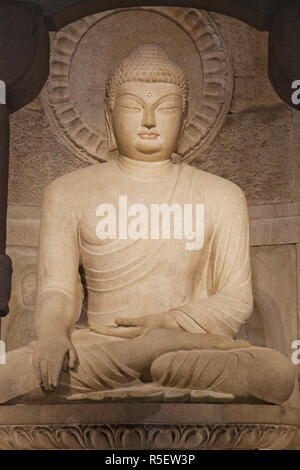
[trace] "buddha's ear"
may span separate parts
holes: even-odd
[[[182,123],[181,131],[179,136],[178,145],[178,152],[179,154],[183,154],[183,136],[187,121],[187,106],[184,112]]]
[[[109,152],[113,152],[117,150],[117,144],[116,139],[114,133],[112,121],[112,114],[109,108],[109,106],[107,100],[105,100],[105,121],[107,134],[108,140],[108,146]]]

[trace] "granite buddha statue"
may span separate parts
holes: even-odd
[[[289,359],[279,352],[234,339],[236,334],[252,313],[252,302],[247,205],[242,190],[229,181],[186,164],[181,157],[181,144],[188,108],[188,81],[183,70],[172,61],[157,45],[146,45],[133,50],[108,79],[106,90],[106,120],[109,146],[111,154],[108,162],[87,167],[63,176],[52,182],[45,191],[41,220],[38,271],[38,287],[35,317],[36,340],[26,347],[7,353],[7,365],[0,367],[0,403],[42,397],[51,400],[81,399],[118,390],[125,394],[131,390],[147,396],[147,390],[186,391],[210,391],[232,397],[232,401],[281,404],[288,399],[294,389],[294,369]],[[191,224],[185,238],[177,224],[181,209],[197,207],[203,216],[198,220],[191,209],[181,221]],[[82,307],[82,289],[87,293],[83,304],[89,324],[84,328],[76,328]],[[161,236],[157,224],[168,215],[170,223],[169,236]],[[153,207],[160,209],[155,223],[151,225]],[[199,239],[193,245],[190,234],[198,235]],[[79,265],[83,270],[82,286],[79,275]]]

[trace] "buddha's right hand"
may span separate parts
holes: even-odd
[[[77,354],[70,340],[66,336],[51,338],[45,338],[37,340],[34,345],[33,356],[33,364],[40,386],[46,391],[52,391],[58,384],[60,375],[64,366],[66,365],[73,370],[77,362]]]

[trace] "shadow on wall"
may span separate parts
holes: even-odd
[[[253,314],[245,325],[243,325],[237,336],[237,338],[245,340],[256,346],[272,348],[286,354],[289,348],[287,341],[286,335],[281,313],[276,304],[269,294],[262,289],[255,287],[254,290],[254,307]]]

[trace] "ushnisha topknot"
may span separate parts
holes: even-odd
[[[123,83],[136,82],[168,83],[178,85],[182,94],[183,106],[183,110],[186,110],[189,85],[185,72],[169,58],[165,51],[155,44],[149,44],[140,46],[132,50],[130,54],[126,57],[112,75],[107,80],[105,93],[109,108],[112,112],[118,89]]]

